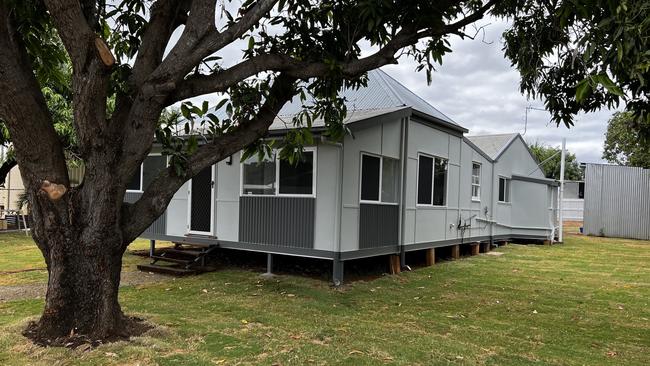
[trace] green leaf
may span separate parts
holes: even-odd
[[[620,88],[605,74],[600,74],[599,76],[598,74],[596,79],[601,85],[607,89],[607,91],[620,97],[624,97],[624,94]]]
[[[182,116],[186,119],[191,119],[191,114],[189,109],[186,104],[181,104],[180,108]]]
[[[589,78],[585,78],[581,82],[580,81],[576,87],[576,101],[579,103],[583,101],[591,92],[592,90],[591,85],[589,81]]]

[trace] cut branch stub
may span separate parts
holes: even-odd
[[[52,183],[47,180],[43,180],[41,187],[41,191],[45,192],[48,196],[50,200],[55,201],[59,199],[66,193],[67,189],[64,185],[60,184]]]
[[[115,58],[112,53],[110,49],[104,40],[97,36],[94,41],[96,49],[100,58],[105,66],[111,68],[115,63]]]

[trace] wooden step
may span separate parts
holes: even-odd
[[[142,264],[137,266],[138,269],[142,271],[149,272],[172,275],[175,276],[183,276],[197,274],[197,270],[181,268],[170,266],[164,266],[152,264]]]
[[[193,262],[193,260],[183,259],[174,258],[165,256],[158,256],[157,255],[149,257],[157,261],[163,261],[187,265]]]
[[[198,257],[204,253],[200,250],[188,249],[178,249],[170,248],[164,250],[165,253],[180,254],[194,257]]]

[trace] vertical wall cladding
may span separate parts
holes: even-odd
[[[373,248],[389,246],[399,246],[398,232],[399,214],[399,205],[366,204],[362,203],[360,207],[359,240],[359,249]]]
[[[315,198],[311,197],[241,196],[240,199],[239,220],[239,240],[243,242],[291,247],[308,248],[314,248]]]
[[[379,155],[396,159],[400,158],[401,119],[373,125],[369,127],[353,131],[353,136],[346,136],[344,140],[343,159],[342,194],[341,225],[341,251],[353,251],[360,249],[360,241],[361,213],[359,188],[360,184],[360,170],[361,152]],[[399,226],[399,214],[395,223]]]
[[[145,230],[141,235],[146,238],[149,235],[157,236],[166,234],[167,211],[165,211],[159,218],[154,221],[150,227]],[[126,192],[124,199],[125,202],[133,203],[137,201],[143,193],[135,192]]]
[[[603,235],[613,237],[620,237],[642,239],[650,239],[650,170],[646,169],[620,166],[588,164],[585,173],[585,198],[584,221],[585,233],[589,235]]]

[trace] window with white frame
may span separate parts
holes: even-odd
[[[499,194],[498,201],[506,203],[510,202],[510,190],[511,180],[507,178],[503,177],[499,177]]]
[[[363,202],[376,202],[396,204],[399,198],[399,160],[391,158],[378,156],[367,154],[361,154],[361,187],[360,200]]]
[[[241,191],[242,195],[294,195],[307,196],[315,194],[315,149],[305,148],[299,161],[293,163],[277,158],[277,152],[273,152],[272,157],[265,157],[261,162],[256,156],[248,159],[242,163],[242,186]]]
[[[160,155],[148,155],[145,159],[128,184],[126,189],[129,191],[141,192],[145,190],[160,172],[167,167],[167,157]]]
[[[472,163],[471,190],[471,198],[476,201],[480,200],[480,188],[481,168],[481,164],[477,163]]]
[[[417,201],[418,205],[442,206],[446,206],[447,186],[447,172],[448,162],[446,159],[420,154],[418,158],[418,176]]]

